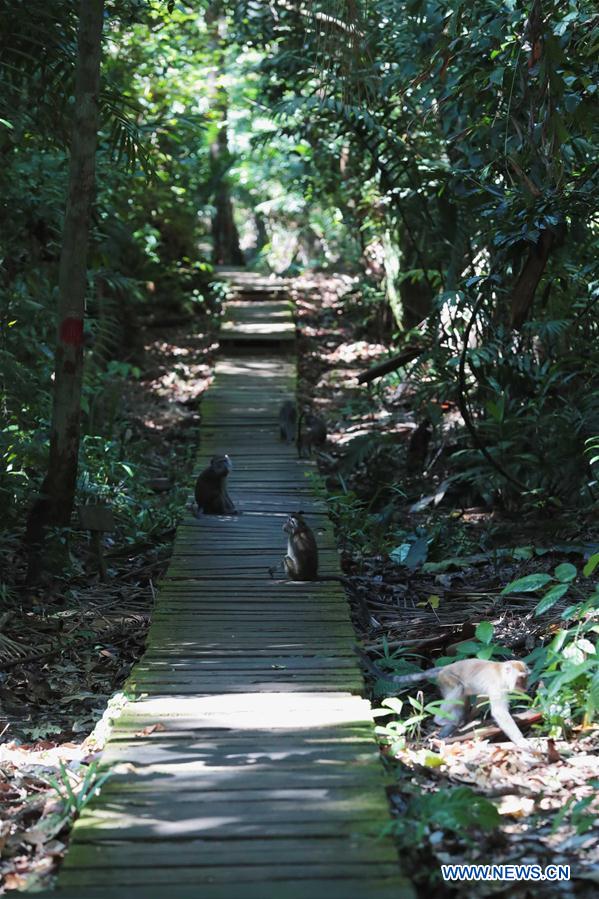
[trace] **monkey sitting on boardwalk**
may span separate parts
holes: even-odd
[[[233,467],[229,455],[223,455],[213,456],[209,464],[198,476],[195,486],[195,498],[197,505],[196,518],[202,513],[210,515],[230,515],[237,514],[237,510],[226,488],[226,479]]]
[[[318,550],[315,535],[303,517],[302,511],[288,515],[282,529],[288,536],[287,553],[280,564],[269,569],[271,577],[275,576],[277,568],[281,568],[290,580],[298,581],[337,582],[351,590],[352,586],[349,580],[342,576],[318,576]]]
[[[313,531],[305,521],[302,511],[289,515],[284,524],[282,530],[288,536],[287,554],[279,565],[270,568],[269,572],[272,578],[279,567],[291,580],[300,581],[311,581],[318,578],[318,550],[316,540]]]
[[[288,443],[292,443],[295,439],[295,431],[297,424],[297,412],[293,400],[286,400],[282,404],[279,410],[279,434],[281,439]]]
[[[429,679],[435,682],[443,698],[441,708],[434,721],[442,727],[438,736],[446,737],[452,734],[464,721],[468,711],[469,697],[475,696],[488,697],[492,716],[499,727],[512,742],[522,748],[527,748],[529,744],[520,731],[509,710],[508,694],[513,691],[522,691],[526,690],[529,668],[522,662],[517,660],[498,662],[476,659],[467,659],[408,675],[388,675],[382,672],[370,660],[366,661],[366,667],[379,679],[403,686]]]
[[[311,456],[313,447],[322,447],[326,443],[327,437],[327,429],[324,421],[320,417],[309,412],[300,414],[298,425],[297,443],[298,457],[306,455]]]

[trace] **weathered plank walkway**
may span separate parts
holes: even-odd
[[[226,347],[246,345],[268,345],[272,349],[281,349],[294,343],[296,330],[292,314],[292,306],[285,293],[284,282],[278,282],[245,273],[236,272],[227,274],[223,272],[220,276],[236,286],[236,292],[225,305],[220,335],[221,344]]]
[[[72,845],[62,869],[56,896],[113,899],[358,899],[412,896],[411,888],[399,875],[395,850],[387,839],[377,839],[388,818],[381,768],[374,745],[368,703],[358,697],[363,685],[352,647],[354,638],[344,594],[335,583],[298,584],[269,579],[267,567],[281,559],[286,543],[281,528],[287,513],[302,508],[319,536],[322,574],[338,572],[337,554],[329,521],[306,476],[311,464],[297,459],[295,449],[279,443],[276,419],[281,400],[295,394],[295,364],[276,354],[223,357],[217,365],[216,380],[202,404],[200,469],[214,452],[229,452],[235,465],[228,486],[242,514],[237,517],[186,517],[178,532],[173,558],[156,603],[147,650],[127,685],[143,697],[128,704],[116,724],[102,760],[116,772],[75,826]]]

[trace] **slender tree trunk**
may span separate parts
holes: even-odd
[[[58,323],[55,359],[55,379],[48,470],[41,489],[41,495],[33,507],[28,518],[26,538],[30,548],[29,580],[36,579],[37,573],[31,569],[39,565],[39,555],[44,529],[48,525],[69,525],[74,502],[80,438],[80,415],[83,366],[83,330],[84,308],[87,279],[87,254],[95,176],[95,160],[97,145],[98,109],[104,0],[80,0],[77,62],[75,76],[75,96],[70,158],[68,193],[63,230],[59,274]]]
[[[527,319],[532,308],[537,287],[547,265],[554,241],[554,234],[547,230],[543,230],[536,245],[530,249],[523,267],[512,293],[511,300],[511,328],[520,329]]]
[[[239,243],[239,237],[233,214],[233,207],[227,173],[231,162],[231,158],[228,147],[227,124],[228,114],[228,96],[225,88],[220,81],[224,66],[224,54],[223,50],[225,22],[222,13],[222,5],[220,0],[213,0],[206,14],[206,21],[209,27],[209,43],[214,62],[214,66],[208,78],[209,84],[211,118],[217,133],[210,147],[211,162],[213,181],[216,185],[214,199],[215,212],[212,218],[213,262],[219,265],[243,265],[245,261]]]
[[[226,125],[227,106],[225,94],[224,103],[221,96],[218,110],[222,115],[219,126],[218,137],[211,147],[211,156],[214,169],[218,181],[214,200],[215,210],[212,220],[213,254],[213,263],[220,265],[231,265],[240,266],[244,264],[244,255],[240,248],[238,231],[234,220],[233,207],[226,171],[229,163],[229,156]]]

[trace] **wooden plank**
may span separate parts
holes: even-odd
[[[155,695],[170,695],[175,691],[182,695],[220,695],[224,692],[233,693],[245,693],[250,688],[256,693],[270,694],[280,692],[286,693],[301,692],[308,688],[316,692],[327,692],[343,687],[357,692],[363,687],[357,676],[353,681],[348,678],[306,678],[295,681],[289,678],[282,678],[278,680],[255,680],[248,678],[239,681],[232,679],[218,684],[211,680],[201,684],[194,678],[179,677],[148,679],[140,677],[134,683],[137,690]]]
[[[255,608],[238,609],[233,606],[230,610],[225,604],[220,610],[214,605],[202,607],[202,616],[205,633],[213,625],[217,626],[229,621],[241,627],[262,628],[265,623],[270,627],[270,621],[275,629],[282,623],[299,622],[303,624],[328,622],[347,625],[347,611],[339,604],[327,604],[320,606],[306,604],[299,609],[291,604],[285,606],[270,604],[263,607],[259,616]],[[175,614],[179,623],[194,624],[198,614],[196,609],[174,606]],[[174,616],[172,611],[163,612],[159,610],[153,618],[157,623],[170,622]]]
[[[142,732],[133,730],[133,738],[119,731],[114,740],[110,742],[101,758],[102,766],[127,761],[143,768],[159,765],[164,773],[167,769],[173,774],[189,774],[191,770],[206,774],[208,768],[219,768],[225,765],[231,765],[231,775],[252,774],[243,769],[246,764],[278,767],[282,775],[284,769],[294,770],[324,763],[340,768],[350,762],[352,766],[370,765],[379,753],[364,736],[347,732],[339,726],[337,741],[327,739],[308,741],[295,734],[284,740],[270,729],[267,722],[253,730],[246,729],[243,740],[229,739],[232,731],[223,724],[212,728],[206,722],[202,727],[184,717],[179,723],[183,734],[187,728],[186,741],[179,740],[177,734],[169,736],[174,723],[166,716],[151,721],[165,727],[162,741],[137,735]],[[143,729],[149,719],[141,719],[138,725]],[[261,774],[255,773],[256,784]],[[233,771],[236,765],[240,771]]]
[[[234,822],[229,822],[228,832],[232,834],[238,823],[244,830],[248,824],[271,830],[274,825],[301,823],[307,828],[325,823],[352,820],[352,822],[375,822],[374,826],[367,824],[365,830],[375,838],[380,834],[381,822],[376,820],[381,807],[375,794],[355,791],[348,793],[341,793],[311,798],[304,793],[301,799],[267,801],[268,793],[239,802],[234,791],[223,795],[178,792],[174,794],[143,792],[128,795],[124,798],[116,794],[106,795],[102,808],[83,812],[81,818],[83,828],[96,825],[109,827],[120,818],[134,839],[134,834],[142,834],[154,827],[156,835],[168,836],[185,832],[194,827],[206,837],[222,828],[223,815],[232,814],[232,809],[238,806]],[[230,803],[229,809],[225,804],[228,795]]]
[[[233,659],[239,655],[258,657],[276,655],[284,652],[287,658],[296,656],[337,657],[344,656],[355,657],[355,652],[344,638],[326,638],[321,635],[300,641],[292,638],[275,639],[271,636],[262,634],[238,635],[233,645],[228,638],[217,640],[204,639],[199,646],[189,641],[185,641],[167,631],[163,630],[161,634],[154,634],[149,644],[149,651],[153,653],[161,652],[164,656],[184,652],[201,657],[213,655],[216,659],[223,655]]]
[[[233,615],[229,622],[222,616],[219,620],[215,620],[209,623],[205,620],[201,636],[205,639],[222,639],[228,637],[232,640],[251,634],[258,636],[263,633],[260,621],[240,622]],[[187,621],[179,615],[176,620],[156,621],[152,627],[152,631],[159,631],[166,636],[184,638],[190,638],[190,628],[194,622],[192,614]],[[297,636],[299,628],[297,622],[272,619],[269,623],[269,634],[279,639]],[[333,637],[344,638],[350,643],[354,636],[350,623],[345,621],[327,621],[326,631]],[[323,630],[323,622],[315,621],[302,622],[301,632],[306,638],[311,637],[316,639],[322,636]]]
[[[281,754],[293,762],[296,754],[307,750],[314,755],[322,751],[341,746],[353,748],[357,762],[365,751],[372,755],[377,753],[377,749],[373,746],[371,730],[362,722],[350,722],[341,729],[335,724],[326,724],[319,727],[278,729],[270,726],[268,721],[258,722],[254,728],[244,727],[237,732],[226,726],[224,722],[199,721],[191,716],[166,714],[159,717],[147,715],[125,716],[116,722],[111,745],[117,742],[119,751],[132,748],[141,762],[151,764],[143,756],[145,749],[152,744],[169,745],[183,733],[195,752],[201,749],[212,750],[224,755],[235,755],[252,753],[258,740],[265,764],[270,751]],[[158,721],[161,729],[148,734],[145,727]],[[177,744],[177,751],[187,751],[188,747],[183,744]],[[382,776],[382,770],[376,767],[377,776]]]
[[[77,823],[78,838],[88,841],[93,838],[99,841],[121,838],[126,831],[128,840],[150,840],[158,838],[178,840],[196,837],[199,832],[224,839],[231,837],[259,838],[304,837],[308,840],[341,835],[348,837],[357,831],[365,833],[375,839],[381,834],[380,808],[369,817],[363,816],[349,809],[335,817],[325,819],[317,812],[311,820],[297,820],[292,814],[286,819],[275,816],[269,821],[262,821],[250,816],[244,820],[236,810],[221,807],[213,819],[202,815],[198,810],[181,808],[175,805],[167,810],[177,816],[163,820],[158,814],[152,815],[146,810],[143,817],[139,817],[138,810],[127,803],[127,808],[108,809],[105,802],[102,809],[84,812]],[[243,864],[240,858],[236,864]],[[306,861],[310,858],[307,852]]]
[[[234,885],[270,882],[274,886],[279,881],[288,878],[297,880],[305,876],[305,858],[296,863],[279,863],[272,858],[259,864],[232,866],[226,862],[219,865],[196,864],[192,867],[179,865],[176,869],[177,883],[198,886],[224,884]],[[311,867],[311,876],[332,879],[360,878],[367,881],[375,877],[391,877],[396,874],[396,866],[379,862],[368,863],[361,859],[355,862],[344,853],[340,853],[338,861],[324,863],[312,862]],[[111,888],[115,885],[152,885],[157,884],[170,885],[173,877],[172,865],[130,868],[122,860],[120,865],[102,866],[98,871],[95,883],[104,883]],[[89,881],[89,872],[85,869],[74,869],[70,867],[64,871],[62,879],[65,886],[85,886]]]
[[[327,696],[315,696],[309,692],[289,698],[279,697],[267,698],[249,693],[245,696],[223,696],[221,700],[206,698],[186,698],[167,700],[162,699],[137,701],[127,705],[127,714],[133,716],[151,714],[159,717],[166,713],[173,716],[185,715],[209,722],[213,719],[231,721],[236,730],[247,725],[254,727],[257,720],[271,722],[271,726],[283,728],[287,726],[308,728],[341,723],[372,723],[369,703],[362,699],[343,692],[332,693]]]
[[[321,671],[328,669],[338,670],[345,668],[355,669],[355,660],[351,657],[343,659],[336,656],[325,657],[321,656],[305,657],[269,656],[267,660],[244,655],[240,657],[223,659],[205,658],[192,655],[178,655],[175,663],[170,655],[165,656],[157,653],[150,653],[146,652],[142,662],[138,664],[137,670],[161,670],[175,664],[178,669],[201,671],[207,671],[213,673],[239,671],[266,671],[276,668],[284,668],[290,671],[316,670]]]
[[[99,847],[94,844],[78,843],[64,861],[64,868],[101,867],[104,860],[113,868],[177,868],[189,866],[190,858],[199,866],[207,864],[203,860],[204,853],[209,852],[211,866],[230,865],[231,857],[236,855],[245,859],[246,864],[259,865],[275,862],[279,865],[296,864],[305,858],[305,843],[297,838],[286,838],[278,842],[276,855],[273,854],[272,842],[268,840],[238,840],[230,839],[223,842],[197,839],[188,842],[156,841],[152,842],[152,858],[148,859],[147,850],[134,841],[116,841]],[[347,840],[335,837],[325,840],[315,840],[311,850],[313,862],[322,864],[335,863],[344,858],[351,864],[357,864],[351,854],[353,849],[367,849],[370,862],[374,864],[385,863],[386,853],[380,843],[357,835]]]
[[[313,596],[316,603],[319,597],[328,595],[332,593],[339,594],[343,592],[340,584],[336,581],[303,582],[285,580],[281,577],[252,579],[243,585],[230,584],[229,580],[221,573],[210,580],[206,580],[202,587],[204,593],[239,595],[241,591],[250,592],[261,592],[275,594],[285,594],[292,597]],[[165,585],[160,594],[161,600],[163,594],[171,594],[177,591],[182,592],[193,590],[197,590],[197,581],[193,578],[170,579],[167,572],[163,581]]]
[[[281,783],[281,776],[276,766],[268,766],[259,762],[252,766],[253,772],[249,773],[239,768],[233,770],[227,765],[220,767],[214,766],[177,777],[177,789],[182,792],[206,790],[216,794],[222,791],[229,791],[234,788],[241,803],[247,793],[255,793],[256,778],[259,777],[265,802]],[[322,792],[339,790],[349,796],[353,790],[371,789],[376,792],[381,790],[381,774],[369,764],[346,769],[328,766],[323,770],[309,766],[287,767],[285,771],[285,787],[309,790],[315,788]],[[134,780],[129,772],[120,775],[116,773],[108,780],[103,788],[103,794],[117,793],[120,797],[129,792],[151,791],[155,793],[165,792],[172,793],[174,783],[172,773],[163,771],[161,765],[151,765],[139,770]],[[387,857],[387,849],[382,842],[382,847]]]
[[[299,743],[280,743],[270,734],[261,733],[252,735],[254,741],[225,747],[221,742],[192,735],[185,741],[179,739],[160,742],[145,738],[132,742],[116,741],[110,745],[102,764],[107,765],[133,764],[139,768],[161,766],[164,774],[167,770],[174,774],[185,767],[187,775],[200,767],[206,771],[226,766],[231,765],[231,775],[242,773],[247,764],[277,765],[281,778],[286,770],[295,771],[316,765],[327,764],[369,766],[377,759],[365,739],[356,741],[340,740],[338,744],[326,743],[322,746]],[[382,811],[382,804],[377,796],[377,811]],[[256,748],[262,742],[263,748]]]
[[[252,591],[243,585],[232,587],[237,592],[230,596],[226,593],[219,594],[210,587],[206,589],[202,580],[197,585],[198,594],[194,596],[187,588],[183,591],[169,590],[169,604],[173,611],[173,617],[177,617],[183,610],[197,612],[201,608],[202,612],[212,610],[223,612],[238,610],[261,616],[263,612],[284,610],[287,608],[305,611],[315,607],[321,610],[335,610],[341,607],[347,615],[344,605],[345,599],[339,595],[327,593],[317,598],[308,594],[271,594],[264,598],[259,590]],[[177,581],[172,585],[177,587]]]
[[[310,878],[309,873],[310,867],[308,863],[304,868],[305,876],[297,879],[281,879],[273,883],[267,875],[258,883],[240,883],[234,894],[246,899],[304,899],[308,896],[312,899],[414,899],[415,895],[412,886],[401,876],[387,879],[373,878],[355,879],[349,869],[346,878]],[[90,869],[90,874],[82,896],[82,885],[62,888],[59,880],[58,889],[50,893],[38,894],[39,899],[166,899],[164,884],[122,885],[118,884],[94,886],[96,869]],[[168,899],[199,899],[197,892],[190,892],[190,885],[179,883],[175,869],[167,893]],[[204,884],[201,890],[201,899],[233,899],[230,884]],[[151,856],[151,844],[147,852]]]
[[[379,752],[372,744],[372,733],[361,723],[345,725],[342,729],[335,725],[324,725],[319,729],[312,728],[279,730],[270,726],[268,721],[260,722],[253,728],[244,728],[238,733],[218,723],[204,722],[200,724],[190,718],[178,716],[174,718],[164,716],[161,720],[161,729],[147,736],[143,726],[148,719],[136,717],[119,721],[114,733],[114,741],[120,754],[124,751],[133,753],[144,764],[151,764],[155,750],[171,747],[181,753],[207,751],[219,756],[240,758],[244,755],[261,753],[264,765],[271,756],[294,763],[305,753],[316,757],[320,752],[330,754],[331,750],[341,746],[349,754],[353,753],[357,763],[368,754],[371,758]],[[174,743],[181,734],[185,735],[188,744]],[[377,776],[382,776],[382,771],[376,767]]]

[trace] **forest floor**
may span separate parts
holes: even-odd
[[[0,893],[13,890],[38,890],[46,885],[65,852],[71,823],[93,788],[97,758],[105,740],[107,703],[119,704],[118,692],[143,651],[157,583],[168,565],[179,509],[191,493],[191,472],[197,450],[200,399],[211,381],[211,360],[217,347],[209,333],[188,335],[200,325],[196,320],[173,326],[164,325],[140,332],[140,378],[123,381],[119,412],[119,438],[127,442],[126,457],[132,459],[120,496],[139,508],[139,533],[121,525],[115,508],[117,530],[104,538],[108,581],[101,582],[86,533],[76,531],[70,545],[70,576],[51,578],[34,591],[19,586],[25,579],[25,560],[18,535],[11,536],[1,547],[11,567],[14,593],[9,609],[3,616],[0,637]]]
[[[443,421],[427,448],[410,439],[419,424],[414,388],[398,381],[383,388],[359,386],[355,377],[374,363],[388,344],[377,319],[364,304],[350,276],[312,276],[296,280],[296,294],[302,337],[300,345],[300,395],[328,421],[329,443],[320,461],[346,572],[360,598],[354,619],[362,651],[380,665],[382,657],[397,653],[426,668],[440,655],[452,654],[460,642],[473,640],[478,622],[493,622],[493,640],[521,658],[561,626],[562,604],[535,618],[536,595],[499,595],[511,580],[567,562],[576,562],[599,548],[596,522],[579,514],[512,513],[474,504],[467,495],[448,489],[444,449],[451,443],[458,412],[440,396],[435,399],[444,407]],[[525,710],[518,720],[537,752],[528,755],[507,742],[490,720],[478,728],[476,741],[463,734],[441,743],[427,736],[433,720],[422,712],[426,701],[421,691],[414,702],[391,700],[383,706],[373,683],[374,704],[381,707],[380,728],[381,751],[396,781],[389,794],[404,869],[424,895],[511,896],[595,896],[599,871],[597,782],[598,727],[572,730],[569,741],[537,738],[534,725],[543,719],[539,709]],[[568,882],[442,884],[439,874],[441,863],[571,865],[572,879]],[[434,688],[425,689],[426,700],[436,699]],[[391,712],[401,710],[404,724]]]
[[[302,334],[299,345],[300,393],[328,422],[330,441],[320,461],[346,573],[356,588],[355,624],[361,648],[373,661],[397,650],[431,662],[456,642],[473,639],[478,621],[493,621],[493,639],[521,656],[557,627],[561,606],[540,618],[533,617],[534,599],[499,595],[502,586],[517,577],[573,560],[597,539],[597,527],[578,516],[510,515],[478,506],[445,487],[444,452],[458,415],[450,404],[421,464],[407,464],[409,442],[419,421],[410,384],[360,388],[354,376],[376,362],[389,346],[389,333],[356,293],[354,301],[341,298],[357,285],[348,275],[297,278],[295,292]],[[71,821],[93,788],[94,764],[102,745],[106,707],[142,652],[156,584],[168,563],[178,510],[189,494],[201,394],[209,384],[214,342],[209,334],[189,338],[189,323],[144,334],[145,351],[141,379],[127,381],[121,415],[127,439],[139,443],[136,458],[145,458],[143,511],[148,537],[138,542],[117,532],[106,539],[109,583],[101,584],[83,532],[69,549],[79,566],[78,574],[26,596],[3,616],[0,640],[0,700],[5,723],[0,725],[1,891],[41,889],[64,853]],[[533,895],[526,884],[470,883],[460,888],[438,883],[440,863],[571,864],[574,878],[570,882],[534,884],[534,896],[595,895],[599,860],[596,827],[597,730],[574,731],[568,741],[535,738],[533,713],[532,743],[543,750],[535,759],[526,758],[491,727],[487,739],[436,743],[426,736],[430,720],[416,704],[409,727],[401,729],[388,706],[380,719],[381,752],[395,779],[390,798],[404,868],[425,896]],[[10,551],[15,585],[23,579],[23,560],[16,537]],[[426,564],[409,565],[406,553],[430,544],[433,548]],[[542,556],[530,552],[531,543],[546,550]],[[131,498],[139,496],[139,482],[130,488]],[[394,498],[392,517],[385,511]]]

